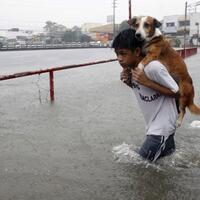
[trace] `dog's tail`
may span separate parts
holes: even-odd
[[[190,111],[190,112],[195,114],[200,115],[200,107],[199,107],[193,103],[192,105],[191,103],[188,107]]]

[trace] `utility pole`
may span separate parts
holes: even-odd
[[[132,17],[132,13],[131,6],[132,8],[131,0],[129,0],[129,19],[130,21]]]
[[[198,46],[199,34],[199,24],[198,21],[195,25],[197,26],[197,48]]]
[[[200,1],[199,1],[195,3],[195,14],[197,11],[197,6],[200,6]]]
[[[113,38],[115,38],[116,31],[115,26],[115,9],[117,6],[116,5],[116,1],[118,0],[113,0]]]
[[[186,57],[186,27],[187,13],[187,2],[185,2],[185,20],[184,33],[184,57]]]

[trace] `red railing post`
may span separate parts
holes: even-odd
[[[50,98],[52,104],[54,101],[54,76],[53,71],[50,71],[49,74],[50,88]]]

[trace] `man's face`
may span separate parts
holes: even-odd
[[[120,64],[123,68],[131,67],[132,68],[136,67],[137,59],[136,53],[134,50],[134,52],[128,49],[116,49],[115,52],[117,56],[117,58]]]

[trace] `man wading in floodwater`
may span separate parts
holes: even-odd
[[[174,136],[176,129],[176,121],[178,116],[178,112],[176,103],[176,99],[179,95],[179,88],[177,84],[174,80],[170,75],[164,65],[163,65],[158,61],[153,61],[148,64],[144,69],[144,71],[136,67],[143,58],[141,50],[143,44],[135,38],[135,31],[131,29],[127,29],[119,33],[114,40],[112,46],[115,50],[118,60],[123,69],[121,74],[121,78],[125,83],[133,88],[146,123],[146,139],[140,149],[139,153],[143,158],[153,162],[160,158],[170,154],[175,151],[175,147]]]

